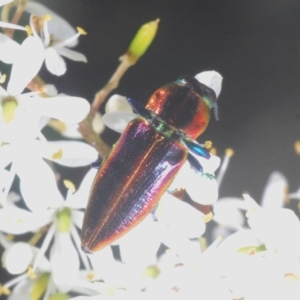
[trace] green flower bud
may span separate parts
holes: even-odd
[[[144,54],[152,42],[156,34],[158,27],[159,19],[154,20],[156,21],[152,21],[145,24],[140,27],[140,28],[133,39],[127,51],[127,55],[135,62]]]

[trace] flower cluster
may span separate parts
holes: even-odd
[[[155,36],[159,20],[152,21],[142,26],[134,38],[127,51],[120,59],[121,63],[109,81],[96,95],[92,105],[83,97],[66,95],[58,91],[55,86],[45,83],[39,75],[41,69],[45,67],[53,76],[61,76],[67,72],[66,58],[79,62],[87,62],[85,55],[71,49],[77,45],[79,37],[87,33],[81,28],[74,29],[66,20],[38,2],[26,1],[0,0],[2,11],[0,25],[0,65],[11,71],[7,75],[0,68],[0,244],[2,251],[2,266],[8,278],[0,280],[0,296],[5,295],[8,300],[21,299],[69,299],[86,300],[115,298],[122,299],[144,299],[157,298],[180,299],[241,299],[250,300],[274,298],[279,299],[297,299],[300,291],[300,222],[294,212],[284,207],[289,200],[300,200],[299,192],[287,195],[287,180],[278,172],[271,174],[260,206],[247,194],[243,199],[229,197],[218,199],[218,191],[234,151],[228,149],[222,162],[211,150],[209,159],[193,156],[193,160],[204,168],[202,172],[197,171],[186,161],[152,213],[137,226],[111,245],[92,255],[88,255],[81,250],[80,233],[91,187],[97,171],[90,164],[107,155],[110,149],[100,138],[105,125],[121,134],[130,121],[137,117],[125,97],[118,95],[107,98],[129,67],[135,64],[148,48]],[[213,90],[217,97],[220,93],[222,78],[216,71],[198,73],[195,78]],[[56,170],[58,166],[75,170],[80,167],[89,168],[78,188]],[[61,140],[51,141],[43,129],[49,125],[61,134]],[[14,33],[17,29],[24,35],[21,41],[14,40]],[[106,100],[105,114],[101,116],[97,109]],[[23,12],[27,19],[27,24],[16,24]],[[210,220],[215,226],[207,231],[207,224]],[[200,147],[210,148],[209,142]],[[221,164],[218,174],[214,174]]]

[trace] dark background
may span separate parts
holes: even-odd
[[[116,92],[146,102],[154,90],[184,74],[195,74],[204,70],[218,70],[224,78],[223,89],[218,101],[220,118],[218,122],[212,119],[208,128],[198,141],[212,140],[221,157],[227,147],[233,148],[235,153],[220,191],[220,196],[239,196],[246,190],[259,201],[269,174],[275,170],[283,172],[288,178],[292,192],[300,186],[300,159],[295,153],[293,147],[295,140],[300,139],[300,1],[239,1],[235,0],[191,1],[137,1],[61,0],[43,1],[43,3],[64,17],[74,26],[82,26],[89,34],[80,38],[79,46],[75,49],[86,54],[89,62],[85,64],[68,61],[68,72],[58,79],[45,72],[47,80],[56,84],[60,92],[83,96],[91,100],[98,89],[103,86],[118,65],[118,57],[125,52],[133,36],[141,24],[157,18],[161,20],[156,38],[146,54],[139,61],[125,76]],[[104,136],[107,141],[111,142],[119,136],[109,131]]]
[[[212,140],[221,157],[228,146],[234,149],[235,153],[220,191],[220,196],[240,196],[246,189],[259,202],[268,177],[272,171],[279,170],[288,178],[291,191],[295,191],[300,185],[300,158],[295,153],[293,147],[295,141],[300,138],[300,2],[275,0],[266,1],[256,0],[240,1],[236,0],[154,1],[111,0],[107,1],[95,0],[44,0],[40,1],[69,21],[73,26],[81,26],[88,32],[88,36],[81,36],[79,46],[74,49],[85,54],[89,60],[87,64],[67,61],[68,69],[66,74],[58,78],[43,70],[42,76],[47,82],[55,84],[60,92],[87,98],[91,101],[96,91],[104,85],[118,65],[118,59],[126,50],[135,33],[142,24],[157,18],[161,20],[156,38],[146,54],[141,58],[137,65],[131,68],[122,80],[115,93],[133,97],[145,103],[154,90],[184,74],[195,74],[205,70],[215,70],[220,72],[224,78],[222,92],[219,98],[219,121],[212,119],[208,128],[198,141]],[[111,144],[118,138],[118,134],[106,129],[104,139]]]

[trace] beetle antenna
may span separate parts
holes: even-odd
[[[212,108],[214,113],[215,118],[218,122],[219,120],[218,108],[217,103],[215,103]]]

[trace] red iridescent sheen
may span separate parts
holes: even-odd
[[[164,86],[156,91],[151,97],[145,107],[150,110],[167,123],[177,129],[181,130],[192,139],[196,139],[206,128],[209,122],[210,116],[210,108],[202,97],[202,96],[187,85],[185,85],[175,82]]]
[[[130,122],[120,139],[102,165],[95,178],[90,195],[89,205],[86,210],[82,232],[82,247],[84,251],[89,253],[97,251],[108,245],[125,234],[145,218],[150,213],[157,203],[172,181],[174,177],[185,161],[187,157],[187,150],[179,141],[175,141],[157,132],[148,121],[139,117]]]

